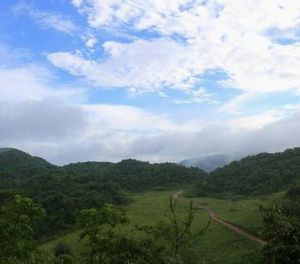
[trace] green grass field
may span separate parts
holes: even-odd
[[[241,259],[246,255],[261,248],[257,243],[249,240],[235,233],[216,223],[212,222],[206,232],[194,246],[199,251],[199,260],[202,256],[206,261],[205,263],[229,264],[234,263],[246,263]],[[259,235],[262,225],[262,220],[258,208],[259,199],[252,199],[233,201],[223,200],[211,198],[186,198],[182,195],[178,200],[178,212],[184,212],[192,199],[195,206],[204,204],[214,210],[218,214],[220,218],[231,222],[238,225],[255,234]],[[148,225],[153,223],[164,215],[168,206],[168,200],[172,195],[173,191],[157,191],[138,194],[134,195],[134,202],[125,208],[130,216],[130,226],[125,229],[132,227],[136,224],[141,225]],[[49,252],[53,251],[54,247],[61,239],[70,245],[72,252],[76,255],[80,255],[85,244],[79,240],[79,230],[56,239],[43,244],[40,248]],[[208,221],[208,215],[204,210],[198,210],[193,229],[198,230],[206,225]]]

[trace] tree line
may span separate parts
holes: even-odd
[[[47,210],[47,215],[37,231],[39,235],[48,237],[57,233],[73,228],[76,223],[76,217],[82,208],[102,208],[106,203],[118,205],[123,205],[129,203],[131,199],[131,193],[157,189],[175,188],[178,185],[187,184],[191,184],[198,180],[208,176],[205,172],[201,170],[193,168],[188,168],[172,163],[152,164],[130,159],[116,163],[102,162],[87,162],[71,164],[61,167],[55,166],[40,158],[32,156],[19,150],[11,149],[0,153],[0,205],[12,200],[15,194],[20,194],[25,197],[30,197],[43,206]]]

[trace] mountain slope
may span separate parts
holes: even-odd
[[[217,154],[219,155],[214,155],[196,158],[183,160],[184,161],[179,162],[179,164],[188,167],[196,167],[204,170],[208,172],[210,172],[220,167],[222,167],[228,164],[231,160],[227,155],[223,154]]]
[[[0,170],[5,170],[21,168],[29,167],[34,168],[40,167],[49,168],[54,166],[45,160],[41,158],[32,156],[29,154],[17,149],[9,148],[0,148]]]
[[[8,151],[12,150],[12,148],[0,148],[0,154],[5,152]]]
[[[177,184],[192,184],[197,181],[205,179],[207,175],[204,171],[194,168],[187,168],[178,164],[170,163],[150,164],[149,162],[145,162],[129,159],[117,163],[101,162],[90,162],[70,164],[63,167],[67,173],[76,175],[85,175],[86,177],[101,178],[105,181],[117,182],[121,187],[131,191],[138,191],[149,190],[155,188],[173,186]]]
[[[296,148],[292,149],[289,149],[283,152],[271,154],[269,153],[264,153],[244,158],[240,161],[235,161],[224,167],[213,171],[207,181],[203,183],[199,183],[197,189],[198,194],[205,195],[217,195],[221,193],[230,193],[242,195],[254,195],[270,193],[284,189],[300,180],[300,148]]]
[[[114,182],[129,190],[142,190],[162,186],[166,186],[178,183],[189,184],[202,177],[206,177],[206,173],[198,169],[192,168],[188,168],[172,163],[152,164],[145,162],[130,159],[122,161],[118,163],[102,162],[82,162],[66,165],[62,167],[55,166],[49,163],[45,160],[41,158],[32,156],[22,151],[16,149],[2,148],[0,151],[0,177],[8,183],[6,187],[14,187],[12,186],[26,187],[28,181],[34,184],[41,181],[44,176],[51,177],[46,181],[51,181],[55,179],[60,175],[60,181],[67,177],[74,180],[75,182],[82,178],[87,182],[91,181]],[[3,188],[3,180],[0,184]]]
[[[128,195],[130,191],[135,192],[147,190],[152,190],[156,188],[168,188],[176,186],[180,184],[191,184],[195,182],[206,178],[206,172],[193,168],[188,168],[175,164],[170,163],[160,164],[152,164],[135,160],[125,160],[115,164],[107,162],[88,162],[72,164],[61,167],[55,166],[40,158],[32,156],[24,152],[14,149],[2,149],[0,153],[0,204],[12,198],[13,195],[17,193],[32,198],[43,205],[47,211],[47,216],[40,231],[43,234],[56,232],[74,226],[76,217],[80,209],[87,208],[98,208],[102,206],[106,203],[119,204],[123,204],[129,202]]]

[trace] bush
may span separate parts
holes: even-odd
[[[67,245],[64,241],[60,241],[59,244],[58,242],[54,249],[54,255],[57,257],[64,255],[72,255],[71,252],[69,245]]]

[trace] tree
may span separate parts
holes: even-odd
[[[176,200],[170,198],[169,207],[164,219],[157,221],[153,226],[144,226],[136,227],[131,234],[121,232],[117,225],[128,223],[128,217],[122,212],[114,208],[110,205],[106,205],[103,209],[88,209],[82,210],[78,220],[79,227],[83,229],[81,237],[86,239],[87,245],[85,256],[86,263],[95,264],[93,263],[109,264],[107,263],[122,264],[128,263],[135,264],[144,264],[148,263],[157,264],[177,264],[181,263],[190,264],[195,263],[192,244],[204,232],[206,227],[197,232],[192,232],[192,226],[197,209],[195,209],[191,203],[185,214],[178,214]]]
[[[112,250],[111,243],[113,241],[114,233],[114,228],[119,224],[129,223],[126,214],[116,209],[111,205],[106,204],[102,209],[85,209],[81,211],[78,219],[79,227],[83,229],[81,235],[81,239],[87,239],[87,250],[85,254],[86,260],[90,263],[110,263],[110,251]]]
[[[283,213],[284,211],[278,205],[274,204],[271,208],[265,208],[261,207],[263,214],[264,221],[266,229],[265,233],[268,244],[264,247],[263,252],[263,262],[270,264],[292,264],[299,263],[300,257],[300,225],[299,218],[288,216]]]
[[[45,211],[39,204],[35,203],[32,199],[28,198],[23,198],[19,195],[15,195],[14,200],[6,205],[1,207],[0,212],[0,263],[17,263],[17,261],[24,261],[29,259],[31,255],[35,248],[34,239],[34,231],[33,226],[46,215]]]
[[[193,207],[193,202],[191,202],[184,215],[178,214],[177,209],[177,200],[171,197],[169,200],[169,208],[168,208],[164,219],[158,221],[153,227],[151,231],[155,238],[155,240],[163,240],[166,246],[166,250],[165,255],[169,256],[167,263],[197,263],[193,261],[195,261],[193,247],[194,242],[200,238],[208,228],[210,222],[205,226],[197,232],[192,232],[192,226],[198,209]],[[196,262],[199,263],[199,260]]]

